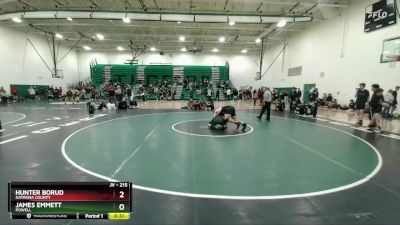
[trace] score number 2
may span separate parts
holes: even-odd
[[[125,205],[123,203],[119,204],[119,208],[118,206],[119,210],[123,211],[125,209]],[[125,195],[124,197],[124,191],[119,191],[119,197],[120,199],[124,199]]]

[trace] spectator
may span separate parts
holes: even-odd
[[[232,93],[230,88],[229,87],[226,91],[227,99],[230,100],[231,100],[231,95]]]
[[[73,89],[74,101],[78,103],[80,102],[81,93],[78,89],[75,89],[74,91]]]
[[[275,89],[273,89],[273,95],[272,93],[273,97],[273,102],[276,103],[279,99],[279,94],[277,90]],[[259,96],[262,96],[262,91],[263,90],[259,89]]]
[[[16,100],[19,92],[18,88],[15,86],[11,89],[11,92],[13,96],[14,100]]]
[[[300,89],[301,88],[297,88],[297,92],[296,90],[295,93],[296,99],[300,100],[302,95],[302,93]]]
[[[118,104],[118,109],[127,109],[128,107],[128,103],[126,99],[124,98],[120,100]]]
[[[291,91],[289,95],[290,102],[290,106],[292,106],[292,102],[296,100],[297,96],[296,95],[296,89],[294,86],[291,90]]]
[[[290,106],[289,99],[289,95],[287,91],[284,91],[283,93],[284,107],[285,110],[288,110]]]
[[[379,84],[372,84],[371,87],[371,89],[373,93],[371,98],[375,95],[376,89],[377,91],[380,87]],[[368,111],[368,116],[369,120],[372,120],[372,113],[370,108]]]
[[[253,106],[256,106],[257,101],[259,97],[258,92],[255,90],[254,89],[252,96],[253,102]]]
[[[394,97],[392,93],[392,90],[388,90],[384,98],[383,107],[384,105],[383,114],[383,118],[387,118],[386,119],[390,118],[390,108],[392,107],[394,99]]]
[[[36,91],[31,85],[29,89],[28,88],[28,92],[30,96],[31,101],[32,100],[35,100],[36,99],[35,95],[36,97]]]
[[[115,91],[115,95],[117,99],[117,101],[121,101],[123,97],[121,96],[123,96],[121,86],[118,85]]]
[[[356,95],[355,93],[356,100],[355,105],[357,121],[359,121],[355,124],[358,125],[362,126],[364,116],[364,112],[366,107],[366,105],[369,99],[369,91],[365,89],[365,83],[360,83],[359,86],[360,87],[356,89]]]
[[[211,98],[212,94],[212,89],[210,88],[208,88],[207,93],[207,97]]]
[[[393,116],[393,112],[394,112],[397,106],[398,102],[397,97],[398,97],[398,93],[400,89],[400,86],[396,86],[395,88],[396,89],[392,91],[393,98],[394,98],[391,109],[390,110],[390,115]]]
[[[212,100],[211,101],[211,97],[208,97],[205,103],[205,106],[206,110],[214,110],[214,104]]]
[[[91,93],[91,99],[93,99],[93,100],[97,99],[96,96],[97,98],[97,93],[96,88],[92,88]]]
[[[0,99],[2,103],[8,103],[8,96],[6,90],[5,91],[4,87],[0,87]]]
[[[321,106],[325,106],[326,105],[326,101],[327,97],[328,97],[326,93],[323,93],[323,96],[321,98]]]
[[[73,92],[70,88],[67,92],[65,100],[72,101],[73,97]]]
[[[351,100],[350,101],[350,102],[348,106],[350,110],[354,111],[355,109],[355,103],[353,99]]]
[[[48,88],[47,94],[47,98],[49,101],[53,101],[53,93],[50,88],[49,90]]]
[[[233,101],[238,99],[238,90],[234,88],[232,92],[233,96],[232,101],[233,99]]]
[[[329,93],[325,100],[325,104],[329,106],[332,101],[333,101],[333,97],[331,93]]]
[[[132,108],[137,108],[138,104],[137,103],[134,99],[130,99],[129,104],[129,108],[134,109]]]
[[[106,103],[102,100],[101,100],[97,109],[100,110],[106,110],[107,108],[107,107]]]
[[[383,94],[383,90],[379,88],[375,89],[375,92],[371,98],[370,105],[370,111],[372,115],[372,117],[369,125],[367,126],[372,130],[375,126],[379,132],[382,133],[381,129],[382,111],[382,104],[384,101]]]

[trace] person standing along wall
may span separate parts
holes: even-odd
[[[389,119],[391,115],[390,114],[390,109],[392,106],[394,99],[393,92],[390,88],[390,90],[388,90],[384,98],[383,109],[383,118],[388,119]]]
[[[17,100],[18,99],[18,95],[19,91],[17,87],[15,86],[11,89],[12,97],[13,95],[13,100]]]
[[[381,87],[380,86],[379,84],[372,84],[371,87],[372,93],[371,100],[374,96],[376,91],[377,90]],[[371,122],[372,119],[372,113],[370,107],[368,107],[368,117]],[[368,104],[369,106],[369,103]]]
[[[253,101],[253,105],[255,108],[258,99],[259,97],[257,90],[254,90],[252,95]]]
[[[358,125],[362,126],[364,115],[365,108],[370,96],[369,91],[365,89],[365,83],[360,83],[355,95],[356,99],[355,105],[357,122],[356,125]]]
[[[378,132],[382,133],[381,127],[382,121],[382,105],[384,101],[383,92],[383,90],[379,88],[378,88],[374,90],[376,91],[375,92],[371,98],[370,105],[370,111],[372,115],[372,117],[369,125],[368,126],[371,131],[374,127],[376,127]]]
[[[285,107],[284,108],[285,110],[289,110],[290,107],[289,96],[288,92],[285,90],[283,93],[283,98]]]
[[[297,88],[297,91],[295,93],[296,98],[299,100],[301,100],[302,94],[301,90],[299,89],[301,88]]]
[[[6,90],[5,91],[4,87],[0,87],[0,102],[6,104],[8,103],[8,98]]]
[[[227,100],[231,100],[231,90],[229,87],[226,92],[227,98]]]
[[[392,91],[393,98],[394,98],[390,111],[390,115],[393,116],[393,112],[394,112],[396,108],[398,103],[397,99],[398,93],[400,89],[400,86],[396,86],[395,88],[396,89]]]

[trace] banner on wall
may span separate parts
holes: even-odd
[[[369,32],[395,24],[396,24],[397,20],[397,18],[394,0],[383,0],[378,2],[371,5],[368,5],[365,10],[365,19],[364,30],[365,32]]]

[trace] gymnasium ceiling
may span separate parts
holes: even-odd
[[[148,52],[152,46],[158,51],[169,52],[179,52],[184,46],[188,49],[202,48],[204,53],[218,47],[219,52],[232,53],[237,53],[244,49],[252,53],[258,53],[261,45],[255,43],[256,38],[267,36],[267,44],[275,44],[282,41],[288,36],[304,30],[308,25],[331,17],[349,4],[347,0],[195,0],[0,0],[0,16],[4,16],[0,24],[26,33],[44,35],[45,31],[53,34],[58,33],[63,34],[63,39],[59,39],[62,45],[73,46],[80,50],[86,45],[95,50],[116,51],[117,45],[129,50],[130,39],[136,47],[144,47]],[[122,18],[131,13],[139,13],[145,15],[163,14],[198,15],[206,14],[207,15],[226,16],[227,22],[197,22],[158,21],[140,20],[133,19],[128,23],[123,23]],[[284,28],[276,28],[276,22],[263,22],[243,23],[237,22],[232,27],[228,23],[230,16],[275,18],[288,17],[312,18],[312,22],[289,22]],[[62,11],[66,15],[70,12],[87,14],[86,18],[71,16],[72,21],[67,21],[65,16],[55,16],[56,12]],[[54,13],[50,16],[27,16],[30,12]],[[15,23],[10,19],[15,16],[22,17],[22,23]],[[108,13],[120,13],[114,18],[101,18]],[[95,35],[99,33],[104,35],[104,40],[99,40]],[[225,37],[225,43],[218,42],[221,36]],[[184,36],[186,41],[180,41],[179,36]]]

